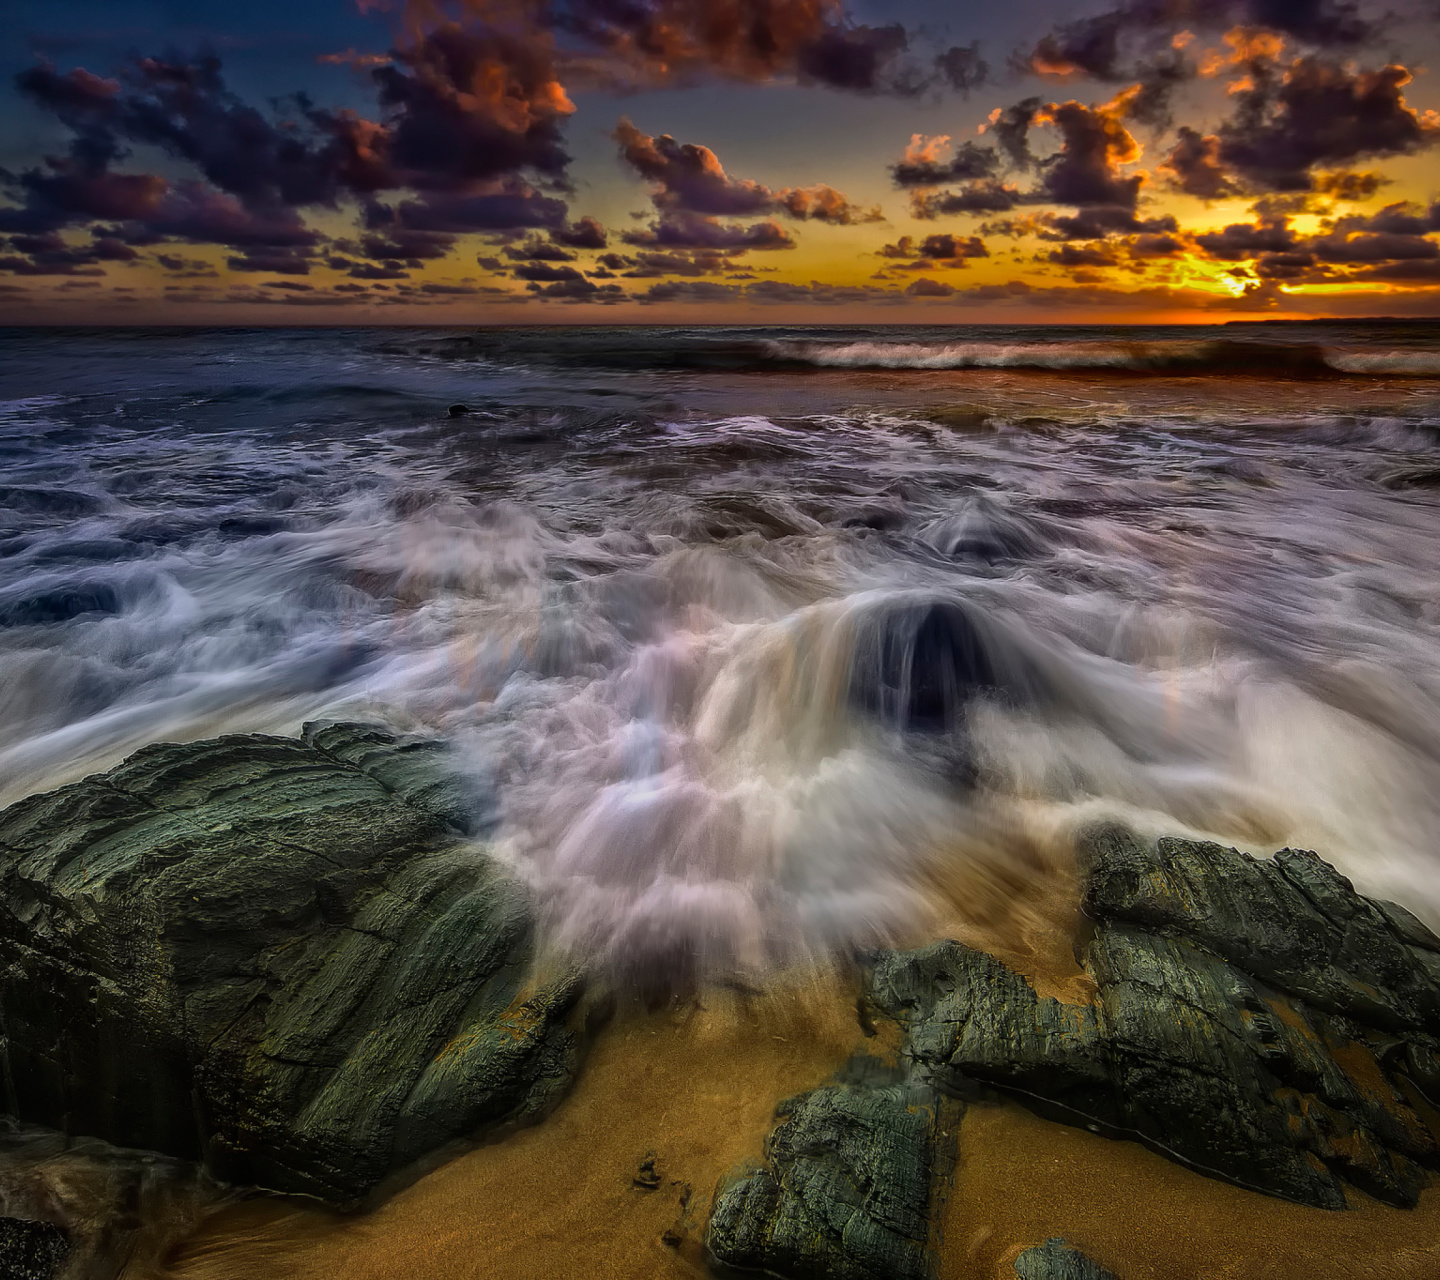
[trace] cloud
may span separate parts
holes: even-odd
[[[694,143],[681,143],[669,135],[650,136],[641,131],[623,117],[612,135],[618,144],[622,161],[651,183],[653,204],[664,213],[677,212],[715,217],[739,217],[779,213],[800,220],[809,219],[844,225],[880,219],[879,209],[863,210],[856,207],[843,194],[827,184],[776,191],[754,180],[731,178],[712,149]]]
[[[383,185],[427,191],[467,192],[475,183],[528,170],[553,178],[562,176],[570,159],[562,144],[561,125],[575,109],[558,80],[548,52],[541,46],[494,29],[470,30],[446,23],[396,51],[393,62],[372,71],[386,127],[379,150]]]
[[[957,236],[952,233],[935,233],[927,236],[919,242],[908,236],[901,237],[896,243],[884,245],[877,253],[881,257],[893,260],[908,260],[909,269],[923,269],[936,265],[954,268],[964,268],[969,260],[990,257],[988,248],[978,236]]]
[[[715,78],[759,82],[790,79],[856,93],[915,92],[918,73],[903,60],[909,38],[901,25],[872,26],[847,20],[837,0],[582,0],[518,3],[507,0],[463,0],[460,7],[481,24],[509,24],[522,38],[537,44],[557,43],[574,51],[569,66],[577,81],[618,88],[652,87]]]
[[[741,253],[751,250],[768,250],[789,249],[795,246],[794,240],[780,224],[771,219],[747,225],[724,223],[715,218],[689,213],[665,214],[646,228],[626,231],[621,237],[624,242],[633,246],[669,249],[697,249]]]
[[[1310,56],[1294,59],[1282,74],[1255,66],[1248,87],[1236,92],[1236,113],[1218,128],[1220,161],[1254,189],[1281,191],[1310,190],[1314,181],[1311,170],[1318,165],[1345,165],[1357,159],[1411,154],[1432,145],[1440,135],[1440,121],[1422,117],[1406,103],[1401,89],[1413,79],[1407,68],[1393,63],[1372,71],[1356,69],[1322,57]]]
[[[1345,168],[1327,171],[1320,166],[1347,166],[1357,160],[1411,154],[1432,146],[1440,136],[1440,122],[1430,112],[1423,117],[1406,103],[1402,90],[1413,79],[1407,68],[1394,63],[1369,71],[1314,55],[1295,58],[1282,68],[1274,58],[1261,55],[1249,60],[1245,77],[1231,86],[1237,107],[1211,136],[1185,126],[1164,165],[1176,188],[1209,200],[1256,191],[1315,192],[1346,200],[1366,200],[1386,180],[1379,173],[1359,173]]]
[[[1000,160],[993,148],[967,141],[952,153],[951,138],[947,135],[927,136],[916,132],[912,137],[901,160],[890,167],[893,183],[901,188],[942,186],[949,183],[991,178],[999,168]]]
[[[558,244],[577,249],[603,249],[607,247],[608,237],[605,227],[595,218],[587,215],[574,224],[554,227],[549,232],[551,240]]]
[[[369,74],[380,98],[381,120],[319,109],[304,95],[295,95],[263,113],[230,91],[216,55],[133,59],[111,80],[79,68],[63,73],[44,63],[17,76],[18,89],[66,126],[71,135],[67,151],[5,180],[18,205],[0,210],[0,230],[38,234],[100,219],[113,224],[113,235],[134,245],[172,239],[221,244],[244,250],[235,269],[256,270],[272,259],[291,271],[323,237],[306,226],[301,212],[358,198],[364,210],[367,254],[375,258],[423,259],[444,256],[460,233],[568,227],[566,202],[536,185],[562,188],[567,160],[559,129],[572,109],[543,49],[500,33],[465,31],[446,23],[403,46]],[[195,170],[197,178],[177,181],[154,174],[113,172],[139,146],[154,147]],[[392,207],[375,199],[384,191],[413,192]],[[593,238],[596,231],[582,220],[574,233]]]

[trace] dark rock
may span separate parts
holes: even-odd
[[[879,609],[859,622],[850,680],[851,701],[886,725],[896,728],[934,732],[952,728],[962,720],[966,705],[977,695],[995,691],[1007,683],[1004,656],[997,655],[995,639],[970,606],[955,600],[912,597]]]
[[[69,1252],[69,1239],[61,1228],[46,1222],[34,1222],[11,1217],[0,1217],[0,1275],[7,1280],[57,1280]]]
[[[908,954],[884,953],[873,964],[871,999],[905,1024],[918,1077],[961,1096],[979,1084],[1003,1089],[1052,1118],[1139,1139],[1163,1154],[1230,1182],[1312,1205],[1341,1209],[1347,1182],[1391,1204],[1413,1207],[1424,1180],[1421,1166],[1440,1166],[1435,1140],[1403,1094],[1397,1072],[1419,1084],[1434,1060],[1433,982],[1380,910],[1312,854],[1284,853],[1269,864],[1217,846],[1170,840],[1151,850],[1124,832],[1096,831],[1083,843],[1090,876],[1085,899],[1100,921],[1082,959],[1099,992],[1095,1005],[1067,1005],[1038,996],[1025,980],[992,958],[951,941]],[[1394,1038],[1396,1025],[1416,1027],[1408,1041]]]
[[[304,741],[255,735],[145,748],[108,773],[22,801],[0,814],[0,1004],[6,1016],[0,1051],[6,1110],[30,1122],[200,1161],[223,1180],[311,1194],[344,1206],[359,1200],[386,1176],[456,1137],[546,1109],[571,1078],[577,1038],[565,1021],[581,990],[576,976],[534,986],[532,913],[525,890],[457,830],[468,818],[435,744],[405,742],[375,726],[311,726]]]
[[[1027,1249],[1014,1261],[1014,1271],[1019,1280],[1116,1280],[1115,1276],[1057,1237],[1047,1240],[1044,1244]]]
[[[776,1111],[781,1121],[766,1140],[767,1167],[748,1172],[719,1188],[706,1239],[712,1256],[727,1266],[795,1277],[824,1277],[836,1280],[923,1280],[930,1273],[926,1244],[939,1101],[931,1089],[905,1084],[875,1087],[838,1084],[783,1102]]]
[[[662,1179],[656,1167],[657,1159],[655,1152],[649,1151],[642,1159],[632,1180],[632,1185],[638,1189],[647,1190],[655,1190],[661,1187]]]
[[[451,418],[457,418],[467,416],[471,411],[469,407],[462,403],[457,403],[449,406],[447,412],[447,416]]]
[[[1107,828],[1090,833],[1081,848],[1088,872],[1084,909],[1099,921],[1121,921],[1193,943],[1315,1007],[1396,1032],[1423,1030],[1440,1034],[1440,987],[1424,953],[1440,946],[1417,919],[1392,904],[1378,904],[1356,894],[1351,883],[1313,853],[1283,850],[1270,859],[1258,859],[1215,844],[1162,838],[1153,848],[1121,829]]]

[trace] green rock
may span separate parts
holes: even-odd
[[[438,744],[403,739],[375,726],[308,726],[303,740],[252,735],[147,747],[105,774],[22,801],[0,814],[0,1053],[6,1110],[26,1121],[200,1161],[226,1181],[314,1195],[337,1205],[355,1204],[384,1178],[437,1147],[490,1125],[544,1111],[569,1083],[577,1045],[566,1018],[581,992],[575,975],[536,986],[532,910],[524,889],[462,831],[481,824]]]
[[[776,1112],[781,1121],[767,1139],[767,1166],[738,1175],[718,1190],[706,1242],[712,1255],[726,1266],[794,1277],[826,1277],[835,1280],[925,1280],[930,1268],[926,1245],[939,1099],[930,1089],[901,1083],[890,1085],[830,1085],[782,1103]]]
[[[1166,1156],[1243,1186],[1319,1207],[1344,1208],[1346,1182],[1390,1204],[1413,1208],[1425,1179],[1422,1168],[1440,1165],[1435,1140],[1404,1096],[1400,1076],[1424,1089],[1435,1062],[1428,972],[1385,910],[1363,898],[1314,854],[1282,853],[1274,867],[1232,850],[1166,839],[1152,851],[1127,834],[1105,831],[1086,843],[1087,899],[1099,921],[1082,959],[1099,992],[1095,1005],[1067,1005],[1037,995],[1025,980],[989,956],[953,942],[875,958],[870,999],[905,1025],[918,1079],[959,1095],[980,1085],[1002,1089],[1049,1117],[1141,1140]]]
[[[1014,1271],[1019,1280],[1117,1280],[1113,1274],[1098,1265],[1081,1252],[1068,1245],[1060,1238],[1051,1238],[1043,1244],[1026,1250],[1014,1261]]]

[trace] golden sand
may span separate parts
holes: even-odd
[[[753,997],[713,991],[678,1012],[624,1014],[599,1034],[571,1094],[545,1122],[452,1159],[363,1216],[349,1219],[279,1201],[253,1201],[219,1212],[183,1247],[156,1280],[420,1280],[654,1280],[706,1276],[701,1239],[717,1181],[745,1161],[758,1159],[778,1100],[826,1082],[853,1052],[894,1053],[893,1025],[866,1040],[858,1023],[853,986],[834,975]],[[937,1216],[941,1280],[1015,1280],[1010,1263],[1023,1248],[1060,1235],[1127,1280],[1440,1280],[1440,1186],[1431,1186],[1414,1212],[1390,1208],[1355,1192],[1346,1213],[1305,1208],[1205,1178],[1134,1144],[1041,1120],[1015,1104],[986,1103],[969,1106],[959,1128],[956,1166]],[[1047,994],[1073,1002],[1093,993],[1073,954],[1079,890],[1072,867],[1048,850],[1031,865],[973,860],[935,886],[948,905],[943,930],[999,956]],[[654,1191],[635,1187],[634,1176],[650,1151],[661,1183]]]
[[[1010,1103],[970,1106],[961,1125],[957,1168],[942,1212],[941,1280],[1015,1280],[1010,1262],[1024,1248],[1059,1235],[1125,1280],[1436,1280],[1440,1275],[1440,1186],[1428,1186],[1416,1210],[1395,1209],[1353,1192],[1349,1211],[1312,1209],[1236,1188],[1185,1169],[1132,1142],[1109,1140],[1084,1130],[1047,1122]]]
[[[657,1280],[704,1275],[700,1242],[716,1181],[744,1160],[758,1160],[778,1100],[824,1083],[862,1042],[852,991],[837,979],[748,999],[729,993],[707,993],[700,1004],[676,1013],[623,1016],[599,1035],[570,1096],[543,1123],[457,1157],[361,1218],[347,1219],[275,1202],[252,1202],[218,1213],[181,1251],[164,1274],[171,1280],[245,1280],[256,1277],[308,1280],[553,1280],[572,1276],[595,1280]],[[661,1185],[655,1190],[636,1189],[632,1180],[648,1150],[654,1152]]]

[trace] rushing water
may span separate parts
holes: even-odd
[[[316,715],[377,717],[446,734],[495,812],[497,848],[537,887],[551,940],[614,964],[754,977],[775,964],[924,931],[936,875],[963,859],[1023,860],[1096,816],[1119,813],[1146,828],[1203,832],[1263,853],[1288,843],[1319,849],[1368,889],[1440,919],[1440,328],[1379,325],[1162,329],[39,331],[0,334],[0,802],[108,765],[145,742],[243,730],[291,732]]]

